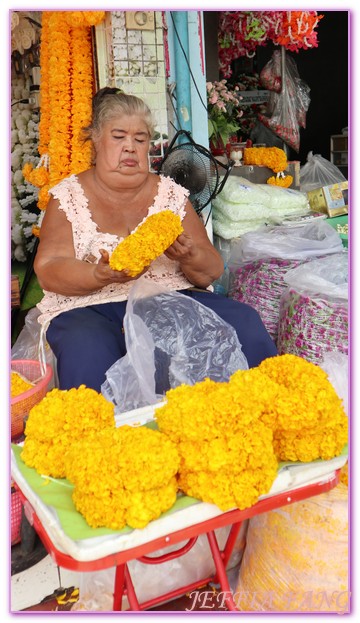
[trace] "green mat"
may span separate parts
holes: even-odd
[[[87,523],[83,516],[76,510],[72,500],[72,494],[74,486],[66,479],[48,479],[39,475],[34,468],[29,468],[22,460],[20,456],[22,451],[22,447],[12,443],[12,449],[14,453],[18,468],[27,483],[44,504],[55,509],[62,528],[65,534],[73,540],[79,540],[113,534],[124,534],[134,531],[129,526],[117,531],[105,528],[91,528]],[[166,516],[189,506],[199,503],[199,500],[185,495],[179,495],[177,500],[170,510],[162,514],[162,517]]]
[[[74,486],[66,479],[51,479],[40,476],[35,469],[25,465],[20,456],[23,447],[12,443],[11,445],[16,461],[17,467],[27,483],[44,504],[55,509],[62,528],[65,534],[73,540],[80,540],[100,536],[114,534],[125,534],[131,532],[132,528],[126,527],[119,531],[103,528],[94,529],[89,526],[84,518],[76,509],[72,500],[72,494]],[[179,494],[175,503],[170,510],[162,514],[162,517],[167,516],[177,511],[199,503],[199,500],[182,494]],[[282,469],[288,466],[304,465],[304,463],[298,462],[281,462],[278,467],[278,473]],[[343,456],[347,456],[348,448],[346,444],[341,454]],[[320,459],[313,463],[322,462]]]

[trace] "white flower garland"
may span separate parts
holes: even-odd
[[[12,185],[11,208],[11,258],[20,262],[26,262],[28,254],[32,251],[36,240],[32,233],[32,226],[38,220],[39,212],[37,208],[38,188],[30,184],[23,178],[22,169],[25,163],[30,162],[35,168],[39,161],[38,147],[39,135],[38,129],[39,119],[39,112],[31,110],[29,104],[14,104],[12,108],[11,131],[11,181]],[[11,97],[12,102],[22,99],[28,99],[30,95],[29,82],[24,76],[19,75],[12,80]],[[31,211],[30,206],[34,207],[36,211]]]

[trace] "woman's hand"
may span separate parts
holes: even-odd
[[[193,258],[197,252],[197,248],[192,237],[186,233],[181,233],[171,246],[164,253],[168,258],[172,260],[181,262],[185,260]]]
[[[94,276],[97,280],[101,287],[115,282],[118,283],[126,283],[130,281],[135,280],[147,271],[148,267],[147,267],[139,274],[134,277],[129,276],[126,270],[119,271],[117,270],[112,270],[109,265],[109,253],[103,249],[99,249],[101,256],[97,264],[94,265]]]

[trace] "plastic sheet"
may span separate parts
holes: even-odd
[[[234,371],[248,368],[248,364],[234,328],[220,318],[215,312],[187,296],[178,292],[168,290],[140,277],[131,289],[124,319],[124,326],[127,354],[110,367],[106,374],[106,380],[101,389],[104,396],[115,404],[115,412],[126,411],[158,402],[170,387],[175,387],[183,383],[191,385],[207,377],[216,381],[227,381]]]
[[[348,354],[348,259],[346,251],[338,254],[312,261],[304,265],[290,270],[284,278],[286,286],[280,300],[279,311],[278,348],[279,354],[290,353],[303,357],[308,360],[319,364],[327,351],[337,351]]]

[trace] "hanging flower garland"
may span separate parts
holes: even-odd
[[[274,44],[283,46],[288,50],[297,52],[301,49],[305,49],[318,47],[316,28],[319,22],[324,16],[318,15],[316,11],[285,11],[281,22],[278,27],[276,34],[272,39]]]
[[[105,11],[44,11],[42,18],[41,49],[41,110],[39,150],[41,157],[38,167],[35,171],[31,165],[25,168],[23,172],[24,178],[40,188],[38,198],[38,208],[45,211],[49,198],[49,189],[65,177],[73,173],[78,173],[91,165],[91,147],[83,145],[80,139],[81,128],[91,121],[91,104],[93,89],[93,78],[91,36],[91,27],[101,22],[105,16]],[[38,235],[43,214],[33,229],[33,234]]]
[[[71,47],[72,65],[77,70],[73,72],[72,81],[71,132],[72,135],[70,169],[71,173],[76,174],[84,170],[90,165],[91,159],[91,146],[90,142],[82,143],[81,136],[82,127],[91,121],[91,107],[93,87],[93,78],[91,36],[90,28],[86,26],[78,26],[71,29]]]
[[[219,29],[218,38],[220,70],[224,78],[228,78],[232,75],[231,62],[235,59],[244,56],[251,58],[255,55],[256,50],[259,45],[266,45],[268,41],[272,41],[275,45],[283,45],[286,49],[298,52],[301,48],[306,49],[318,46],[316,28],[323,15],[318,15],[316,11],[225,11],[220,13]]]

